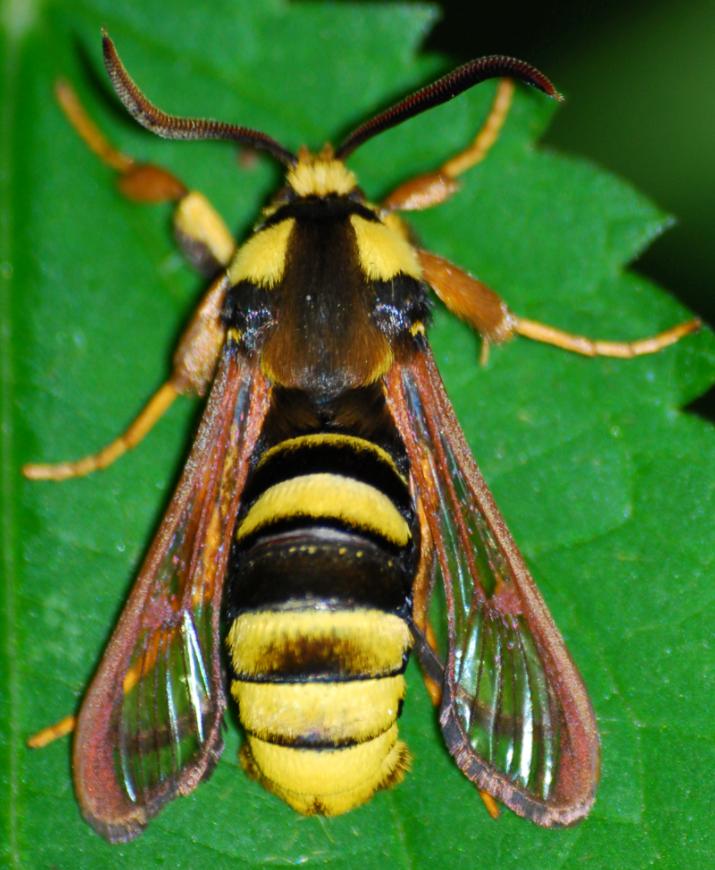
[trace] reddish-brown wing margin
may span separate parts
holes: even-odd
[[[394,364],[385,381],[387,402],[411,460],[411,482],[422,518],[424,544],[415,597],[417,647],[425,673],[443,687],[439,718],[445,742],[461,770],[470,780],[518,814],[544,827],[570,825],[582,819],[592,806],[599,773],[599,742],[595,718],[583,682],[477,467],[457,421],[428,346],[418,336],[416,347],[403,361]],[[444,590],[447,638],[446,653],[439,653],[427,639],[426,602],[440,581]]]
[[[219,631],[222,590],[236,513],[250,458],[261,430],[269,400],[269,387],[255,364],[242,357],[230,341],[224,346],[202,421],[180,481],[80,710],[74,745],[73,762],[76,790],[83,815],[96,831],[113,843],[133,839],[169,799],[189,793],[211,772],[223,748],[220,730],[225,705]]]

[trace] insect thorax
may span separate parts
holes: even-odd
[[[388,370],[402,341],[409,339],[411,329],[428,317],[427,293],[416,252],[404,236],[398,221],[367,202],[356,184],[355,177],[340,161],[312,156],[302,158],[288,173],[286,186],[265,212],[261,224],[238,252],[229,269],[230,289],[224,318],[249,351],[260,351],[263,370],[275,384],[330,395],[374,383]]]

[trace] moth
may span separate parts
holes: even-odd
[[[30,478],[60,480],[103,468],[139,442],[180,393],[209,394],[186,467],[75,721],[39,734],[36,745],[75,727],[73,766],[76,791],[84,818],[112,843],[130,840],[176,795],[187,795],[210,774],[221,755],[227,681],[246,736],[240,759],[246,771],[300,813],[335,815],[351,810],[403,779],[411,759],[396,725],[405,695],[404,669],[414,648],[422,665],[447,749],[494,813],[497,801],[540,826],[572,825],[585,817],[593,804],[599,771],[599,737],[586,688],[477,467],[453,412],[427,341],[432,292],[480,334],[485,348],[520,334],[580,354],[626,357],[658,351],[698,328],[695,320],[633,343],[593,341],[515,315],[497,294],[455,265],[416,244],[398,213],[436,206],[457,193],[459,176],[483,160],[507,118],[515,78],[558,100],[557,90],[541,72],[523,61],[496,55],[473,60],[365,121],[334,148],[290,150],[261,131],[226,123],[169,115],[152,104],[133,82],[106,33],[102,41],[107,72],[123,105],[142,126],[167,139],[221,139],[264,152],[285,168],[285,180],[244,242],[238,245],[208,201],[162,167],[139,163],[109,145],[66,84],[58,85],[58,98],[72,124],[93,150],[118,173],[121,192],[140,202],[175,201],[174,225],[181,250],[212,280],[177,347],[172,373],[125,434],[98,453],[75,462],[24,467]],[[369,201],[346,161],[367,140],[487,79],[500,78],[489,116],[471,144],[436,170],[400,185],[379,204]],[[440,614],[429,605],[437,593],[444,598]]]

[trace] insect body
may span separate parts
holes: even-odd
[[[236,677],[232,689],[248,739],[243,751],[244,766],[300,812],[341,813],[368,799],[377,788],[400,779],[409,761],[406,747],[397,740],[397,718],[405,690],[403,672],[412,642],[409,620],[411,608],[410,589],[416,563],[416,529],[405,478],[390,455],[373,442],[357,436],[330,432],[288,438],[273,448],[256,474],[259,494],[237,529],[235,558],[229,565],[228,612],[237,611],[227,638]],[[341,425],[340,408],[336,408],[331,423]]]
[[[219,271],[178,349],[173,375],[121,441],[78,463],[27,467],[28,476],[58,479],[102,467],[139,439],[177,393],[211,388],[207,407],[183,476],[79,714],[74,752],[74,778],[83,813],[96,830],[112,841],[131,839],[175,795],[188,793],[210,773],[222,749],[220,730],[225,704],[221,646],[229,649],[231,688],[247,738],[241,755],[245,770],[302,813],[339,814],[402,778],[410,757],[397,732],[408,654],[415,645],[433,693],[440,696],[440,722],[446,743],[462,771],[484,791],[540,825],[572,824],[585,816],[592,805],[598,774],[598,735],[583,683],[476,466],[453,414],[426,342],[429,287],[492,343],[519,332],[581,353],[626,356],[657,350],[697,327],[694,321],[635,344],[596,343],[518,318],[492,292],[445,260],[413,246],[394,211],[435,205],[455,192],[455,176],[483,157],[504,118],[511,85],[501,84],[490,122],[471,147],[439,170],[396,189],[381,206],[366,199],[344,159],[366,139],[492,75],[512,75],[556,96],[546,77],[520,61],[495,56],[471,62],[357,128],[339,148],[293,154],[263,133],[216,122],[174,118],[155,108],[137,89],[105,36],[105,60],[116,90],[129,111],[146,127],[170,138],[224,138],[264,149],[287,167],[285,185],[265,210],[252,236],[236,252],[211,207],[164,171],[113,156],[125,193],[138,198],[177,199],[177,235],[193,261]],[[445,597],[444,650],[433,637],[428,601],[438,585]],[[98,152],[98,136],[66,90],[61,98],[73,122]]]
[[[228,269],[230,285],[223,314],[230,339],[238,349],[262,346],[262,367],[274,384],[254,467],[244,491],[227,578],[228,640],[235,676],[232,689],[248,739],[243,751],[244,766],[300,812],[340,813],[366,800],[377,788],[400,778],[407,766],[407,749],[397,739],[396,720],[405,689],[403,673],[410,646],[411,587],[417,564],[419,529],[408,487],[408,460],[378,383],[393,363],[392,338],[408,332],[428,311],[415,254],[401,237],[389,231],[356,191],[356,180],[343,164],[328,157],[304,156],[289,172],[287,194],[272,205],[263,224]]]

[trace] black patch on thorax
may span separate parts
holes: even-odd
[[[343,220],[351,215],[355,214],[371,221],[379,220],[374,211],[361,202],[347,195],[331,194],[326,196],[311,195],[297,198],[281,206],[262,224],[261,228],[269,227],[289,218],[294,218],[299,221],[316,221],[321,223],[333,220]]]

